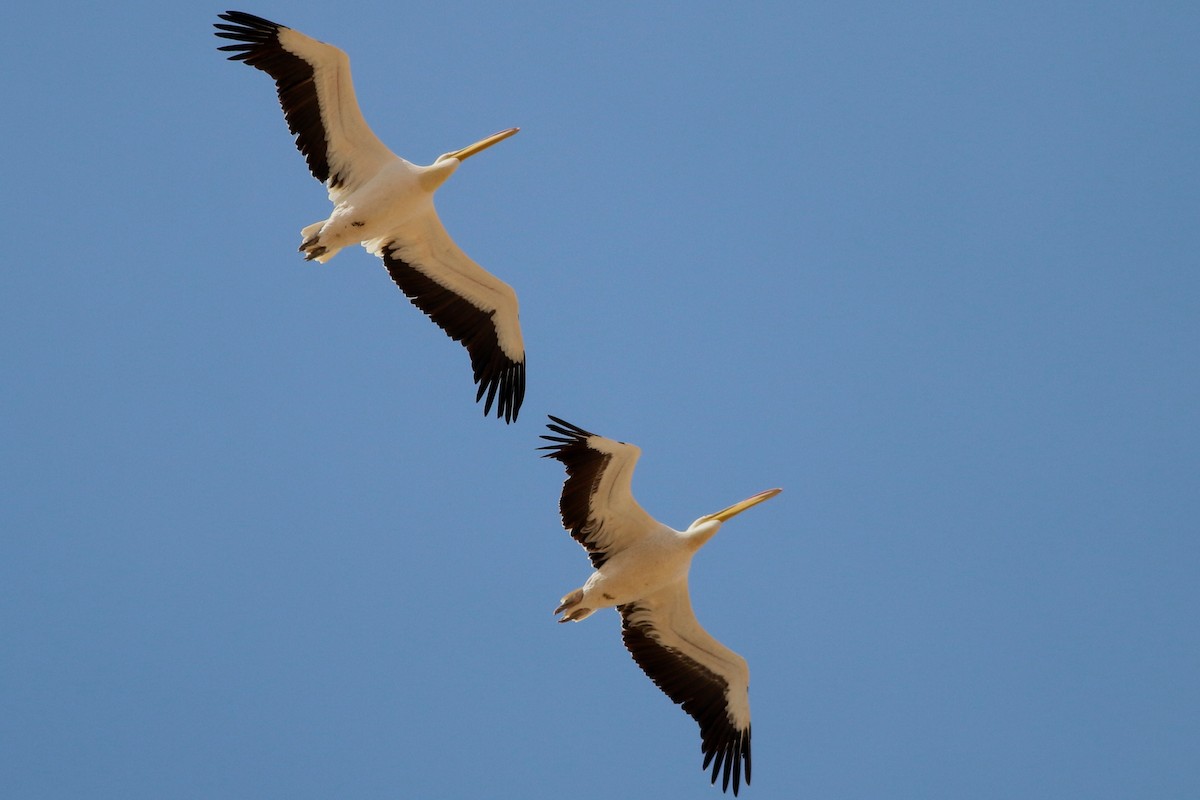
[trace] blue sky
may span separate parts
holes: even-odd
[[[693,564],[692,599],[703,625],[751,662],[755,798],[1126,798],[1200,795],[1200,502],[1200,275],[1200,12],[1187,3],[896,3],[656,4],[292,2],[241,7],[347,49],[367,120],[397,153],[421,163],[511,125],[522,133],[465,164],[437,195],[442,221],[469,254],[517,288],[528,353],[529,394],[516,425],[484,419],[474,400],[466,355],[405,301],[376,260],[357,248],[320,267],[298,256],[299,228],[328,214],[326,198],[291,145],[267,76],[222,59],[210,27],[224,6],[117,1],[106,5],[28,4],[13,14],[1,56],[7,186],[0,412],[0,783],[13,798],[710,797],[695,726],[645,679],[621,647],[614,612],[568,627],[553,624],[554,603],[587,576],[588,561],[557,520],[560,465],[535,457],[546,412],[643,447],[635,494],[651,514],[676,527],[772,485],[785,493],[727,525]]]

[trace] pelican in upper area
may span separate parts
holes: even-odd
[[[233,53],[228,59],[242,61],[272,76],[288,126],[314,177],[326,184],[334,209],[329,218],[302,228],[300,250],[307,260],[326,262],[343,248],[358,243],[380,257],[395,283],[421,311],[468,350],[478,388],[476,402],[486,395],[485,416],[497,398],[497,417],[515,421],[525,392],[525,357],[515,291],[469,258],[446,233],[434,209],[433,194],[467,158],[517,133],[517,127],[504,130],[462,149],[440,155],[431,166],[417,166],[393,154],[370,130],[357,104],[346,53],[274,22],[244,12],[231,11],[218,16],[230,24],[214,23],[219,37],[240,42],[218,48]]]
[[[558,622],[581,621],[603,607],[616,607],[621,615],[623,641],[638,665],[653,682],[700,725],[705,770],[712,764],[712,784],[723,774],[722,789],[728,790],[731,780],[736,797],[743,771],[748,786],[751,778],[751,731],[748,695],[749,669],[744,659],[709,635],[696,620],[688,593],[688,572],[693,555],[732,517],[780,493],[781,489],[769,489],[713,514],[700,517],[684,531],[676,531],[655,520],[638,505],[631,492],[631,479],[641,449],[597,435],[550,415],[549,430],[558,435],[540,437],[554,443],[539,449],[565,465],[567,476],[559,503],[564,527],[587,551],[595,570],[583,586],[564,596],[555,612],[563,614]]]

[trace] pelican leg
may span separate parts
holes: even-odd
[[[564,613],[558,622],[579,621],[593,614],[593,609],[578,606],[584,598],[583,588],[575,590],[562,598],[559,606],[555,609],[554,613]]]
[[[302,242],[298,250],[305,254],[305,259],[309,261],[320,258],[328,252],[328,248],[320,243],[320,234],[328,220],[322,220],[304,227],[301,232]]]
[[[310,261],[318,259],[327,252],[327,248],[316,243],[314,239],[301,244],[300,251],[305,253],[305,260]]]
[[[562,598],[559,605],[553,613],[557,614],[582,601],[583,597],[583,589],[577,589]]]
[[[578,607],[566,614],[557,621],[561,623],[579,621],[588,617],[593,613],[593,609],[582,607]]]

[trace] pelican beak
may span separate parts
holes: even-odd
[[[520,128],[511,128],[492,135],[469,146],[459,150],[447,154],[441,158],[455,158],[461,161],[490,147],[495,144],[516,134]]]
[[[746,510],[779,494],[783,490],[779,488],[766,490],[715,513],[708,515],[707,519],[724,522]]]

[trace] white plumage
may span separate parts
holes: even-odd
[[[745,660],[707,633],[696,620],[689,598],[688,573],[693,555],[731,517],[780,493],[780,489],[767,490],[718,512],[697,519],[686,531],[675,531],[648,515],[631,495],[631,480],[640,451],[636,446],[602,437],[552,416],[546,456],[564,463],[567,473],[560,503],[563,525],[587,551],[595,570],[583,586],[564,596],[556,612],[563,614],[559,622],[580,621],[602,608],[616,607],[621,614],[623,641],[636,662],[653,682],[700,724],[704,769],[712,765],[712,783],[722,776],[723,791],[732,786],[736,797],[743,773],[748,786],[751,774],[751,731],[748,695],[749,671]]]
[[[417,166],[392,153],[370,130],[356,102],[348,58],[343,51],[289,28],[243,12],[231,11],[218,16],[229,24],[215,22],[217,36],[239,42],[218,49],[234,53],[228,58],[242,61],[274,77],[286,121],[314,177],[326,184],[334,209],[330,217],[303,228],[300,249],[308,260],[326,262],[344,247],[361,243],[368,251],[381,257],[393,280],[412,302],[469,352],[477,387],[477,401],[485,397],[485,415],[497,399],[497,415],[509,422],[516,420],[525,391],[525,359],[515,291],[469,258],[446,233],[433,206],[433,193],[467,158],[516,133],[516,127],[502,131],[465,148],[442,155],[430,166]]]

